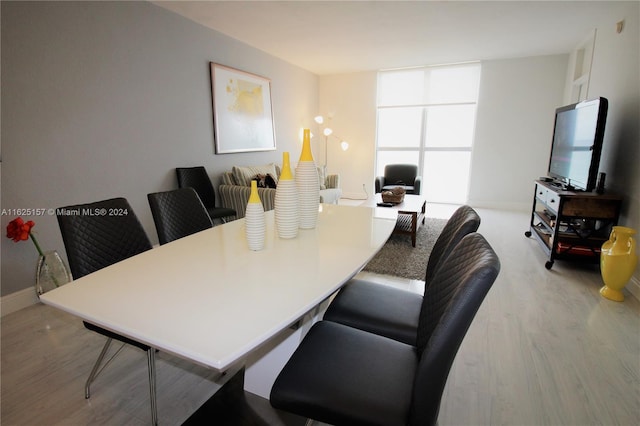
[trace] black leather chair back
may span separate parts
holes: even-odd
[[[427,286],[440,262],[448,256],[451,251],[465,235],[477,231],[482,220],[475,210],[469,206],[463,205],[456,210],[447,222],[440,234],[433,247],[428,260],[425,277],[425,282]]]
[[[77,279],[111,265],[151,249],[152,246],[141,224],[127,200],[122,197],[86,204],[75,205],[59,208],[57,217],[73,278]],[[153,349],[147,345],[83,320],[84,327],[108,338],[85,385],[85,398],[90,398],[90,384],[101,371],[100,366],[112,339],[135,346],[147,352],[149,373],[152,419],[155,423],[157,419],[155,388],[155,362],[153,356]],[[107,361],[102,367],[106,367]]]
[[[58,214],[57,217],[69,263],[72,275],[76,279],[153,248],[140,222],[126,199],[122,198],[116,198],[87,204],[72,205],[57,210],[66,214]]]
[[[198,167],[182,168],[176,168],[176,172],[179,188],[191,187],[195,190],[204,206],[208,209],[215,207],[215,192],[213,186],[204,166],[196,166]]]
[[[414,391],[412,399],[410,425],[431,425],[436,424],[442,395],[450,369],[459,347],[478,309],[499,273],[500,265],[498,257],[484,237],[476,232],[465,236],[438,268],[425,293],[418,329],[417,348],[421,356],[414,382]]]
[[[386,166],[385,167],[384,175],[385,181],[385,185],[391,185],[401,183],[404,185],[413,186],[416,178],[418,174],[418,166],[410,164],[391,164]]]
[[[160,244],[165,244],[172,241],[213,227],[213,223],[199,197],[193,188],[188,187],[175,190],[148,194],[148,200],[156,228]]]

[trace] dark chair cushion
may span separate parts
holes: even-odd
[[[270,398],[271,404],[276,408],[328,423],[339,425],[405,425],[408,421],[414,378],[419,360],[416,349],[412,346],[333,322],[321,321],[313,326],[283,370],[273,385]]]
[[[415,189],[414,186],[410,185],[392,184],[394,185],[387,185],[383,186],[382,191],[392,191],[395,187],[400,187],[404,188],[406,193],[409,194],[414,194]]]
[[[422,295],[383,285],[353,278],[340,292],[328,308],[324,316],[325,320],[336,322],[391,338],[398,341],[415,346],[420,312],[422,305]]]

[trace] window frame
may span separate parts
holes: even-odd
[[[475,139],[475,129],[477,121],[477,111],[481,70],[481,62],[466,62],[468,63],[418,67],[402,69],[382,70],[378,73],[378,93],[382,93],[381,86],[384,73],[408,71],[424,71],[424,82],[427,83],[433,70],[452,69],[468,66],[477,67],[475,95],[473,100],[450,102],[419,102],[407,104],[383,104],[378,97],[376,104],[376,140],[375,159],[376,175],[381,175],[383,166],[379,162],[379,152],[414,152],[417,156],[417,164],[421,174],[424,172],[425,158],[429,152],[468,152],[470,157],[469,162],[469,172],[472,167],[471,161]],[[429,118],[429,109],[450,106],[474,106],[471,138],[468,146],[427,146],[427,129]],[[420,120],[420,133],[418,146],[380,146],[380,131],[381,111],[398,108],[413,109],[421,109]],[[466,203],[468,197],[470,174],[469,174],[464,197]]]

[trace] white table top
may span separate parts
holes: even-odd
[[[426,200],[423,195],[405,194],[404,201],[391,207],[378,207],[376,204],[382,202],[382,198],[381,193],[376,193],[365,201],[362,205],[365,206],[375,208],[377,217],[386,218],[396,220],[399,212],[420,212]]]
[[[244,220],[233,221],[153,249],[88,275],[40,296],[42,302],[68,312],[90,322],[159,349],[222,371],[264,342],[296,321],[332,294],[361,269],[385,243],[395,226],[395,219],[379,218],[372,208],[322,204],[318,224],[315,230],[300,230],[297,238],[285,240],[276,236],[273,210],[266,213],[267,230],[265,249],[255,252],[248,249],[244,233]]]

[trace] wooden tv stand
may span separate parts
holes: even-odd
[[[601,246],[609,237],[611,227],[617,224],[619,217],[622,197],[612,194],[600,194],[589,192],[576,192],[565,190],[548,182],[536,180],[530,224],[530,229],[524,233],[528,237],[534,236],[540,243],[542,248],[548,256],[548,260],[545,264],[546,269],[551,269],[556,259],[595,263],[599,263]]]

